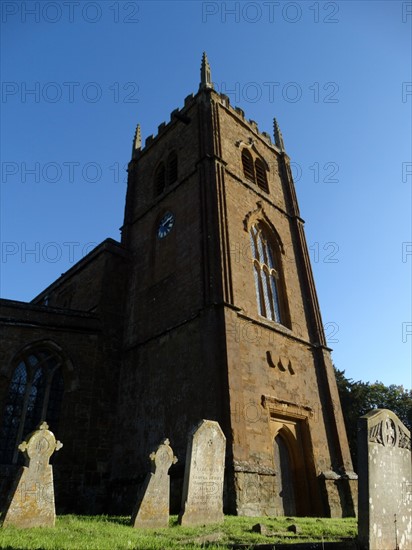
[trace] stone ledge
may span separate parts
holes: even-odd
[[[234,461],[234,472],[248,473],[253,474],[272,476],[274,476],[277,474],[273,468],[263,466],[259,466],[253,465],[252,467],[248,462]]]
[[[351,471],[345,472],[341,474],[338,473],[331,470],[327,470],[329,471],[322,471],[318,476],[327,480],[337,480],[344,479],[357,480],[358,476],[355,472]]]

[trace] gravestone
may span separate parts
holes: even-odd
[[[359,545],[362,550],[410,550],[412,546],[412,521],[411,516],[412,506],[411,447],[410,432],[393,412],[385,409],[376,409],[359,418],[358,431],[358,465],[359,487],[358,534]]]
[[[3,527],[13,525],[20,528],[37,527],[49,527],[55,525],[55,507],[52,466],[48,463],[51,455],[62,447],[62,443],[56,440],[54,434],[48,430],[47,422],[42,422],[36,431],[32,432],[18,447],[20,451],[24,453],[27,465],[22,467],[11,489],[3,517]]]
[[[150,528],[167,527],[169,522],[170,481],[168,471],[172,464],[178,462],[169,444],[169,440],[165,439],[159,446],[155,452],[151,453],[150,458],[152,462],[152,472],[147,475],[138,499],[131,521],[132,525],[136,528]]]
[[[182,508],[179,518],[180,525],[201,525],[220,522],[224,520],[223,509],[223,489],[225,458],[226,439],[218,423],[210,420],[202,420],[198,426],[190,433],[187,450],[182,500]]]

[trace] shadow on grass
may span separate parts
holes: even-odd
[[[107,519],[107,521],[121,525],[126,526],[131,526],[131,521],[130,517],[123,516],[125,517],[119,516],[109,516]]]

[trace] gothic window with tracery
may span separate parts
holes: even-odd
[[[0,430],[0,464],[16,464],[19,458],[18,446],[27,435],[36,428],[41,421],[46,421],[53,430],[57,430],[61,401],[64,388],[63,379],[61,371],[61,360],[57,355],[47,348],[33,348],[22,356],[14,370],[6,397]]]
[[[258,309],[260,315],[276,322],[285,324],[284,314],[282,310],[281,295],[281,285],[280,260],[272,244],[269,239],[269,233],[262,224],[257,223],[252,225],[249,232],[252,254],[253,266]]]

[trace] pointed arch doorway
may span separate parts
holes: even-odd
[[[296,516],[296,489],[295,470],[292,457],[285,437],[280,432],[274,439],[274,464],[277,475],[276,482],[276,497],[280,508],[279,515],[285,515]]]
[[[273,397],[271,404],[266,396],[266,403],[270,409],[271,440],[273,456],[273,464],[275,472],[275,485],[274,506],[279,516],[305,516],[318,515],[322,513],[322,505],[316,475],[313,450],[309,429],[308,418],[298,410],[293,410],[291,403],[289,414],[280,414],[277,403]]]
[[[309,421],[314,418],[313,410],[309,407],[282,400],[273,396],[264,395],[261,400],[268,411],[275,481],[274,507],[277,515],[304,516],[322,514],[322,504],[317,477],[310,431]]]

